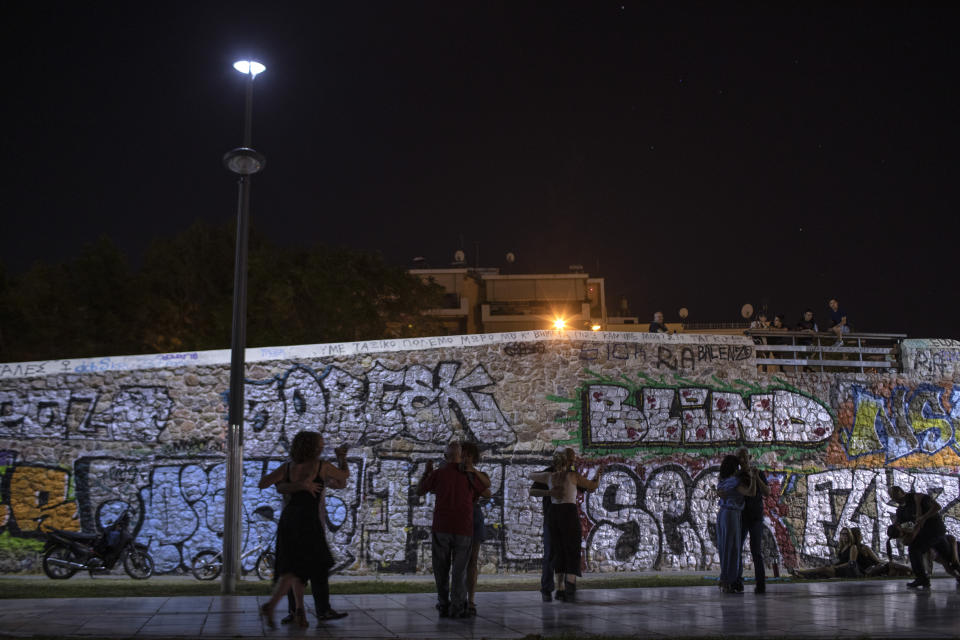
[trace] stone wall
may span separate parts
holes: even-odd
[[[412,490],[428,460],[439,461],[444,444],[453,438],[478,440],[485,455],[480,466],[492,476],[494,498],[485,506],[487,533],[482,556],[485,571],[519,571],[539,566],[541,521],[539,501],[528,496],[528,472],[542,468],[558,445],[575,447],[582,473],[606,468],[599,491],[582,495],[581,508],[587,570],[716,569],[714,485],[720,458],[739,444],[746,444],[767,472],[773,492],[766,500],[767,554],[786,566],[816,564],[833,554],[840,526],[860,526],[868,544],[882,551],[891,510],[885,491],[894,484],[934,493],[943,508],[948,529],[960,537],[960,458],[956,432],[960,419],[960,343],[949,340],[906,341],[903,373],[757,373],[753,343],[742,337],[571,332],[523,332],[248,350],[242,527],[245,552],[271,541],[282,504],[273,490],[258,491],[257,479],[284,458],[292,436],[302,428],[322,431],[330,447],[349,443],[350,484],[327,497],[327,522],[341,570],[359,573],[428,571],[431,499],[419,499]],[[182,572],[200,550],[219,547],[223,516],[225,401],[229,375],[229,352],[218,351],[0,365],[0,571],[36,569],[36,549],[45,526],[93,532],[128,506],[135,510],[139,539],[149,543],[159,572]],[[249,570],[257,555],[242,560]]]

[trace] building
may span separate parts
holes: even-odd
[[[604,280],[575,269],[569,273],[505,275],[495,268],[477,268],[453,267],[434,269],[411,269],[410,273],[428,281],[432,281],[443,287],[446,293],[444,307],[426,312],[441,321],[448,334],[493,333],[557,328],[560,322],[563,328],[581,330],[600,330],[606,328],[607,318]]]

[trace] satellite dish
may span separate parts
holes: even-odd
[[[514,253],[512,252],[508,252],[505,257],[506,262],[510,264],[512,264],[516,261],[516,257]]]
[[[459,264],[465,262],[466,257],[464,251],[458,249],[454,254],[454,262]]]
[[[681,319],[685,319],[688,317],[689,313],[688,309],[686,307],[682,307],[684,308],[679,309],[678,314]]]
[[[748,303],[743,305],[741,309],[741,315],[744,319],[748,319],[753,316],[754,310],[751,304]]]

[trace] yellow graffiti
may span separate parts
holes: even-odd
[[[953,429],[950,421],[942,418],[928,418],[923,416],[922,411],[922,406],[916,406],[912,403],[908,415],[909,422],[912,426],[914,433],[921,433],[929,429],[936,429],[941,433],[937,441],[949,439]]]
[[[9,502],[10,514],[20,531],[27,532],[52,528],[76,531],[80,530],[76,502],[68,498],[69,484],[69,473],[63,470],[38,467],[16,466],[10,472],[10,485]]]
[[[876,433],[875,424],[879,413],[883,411],[882,404],[863,398],[859,403],[848,445],[848,453],[853,456],[858,456],[882,448]]]

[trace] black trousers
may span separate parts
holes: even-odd
[[[924,555],[931,549],[935,549],[941,558],[950,558],[952,555],[952,550],[945,535],[937,536],[922,536],[915,540],[908,548],[908,554],[912,570],[915,577],[919,580],[928,580],[924,559]]]
[[[756,584],[759,585],[765,585],[765,569],[762,550],[763,518],[750,521],[743,520],[741,524],[741,537],[740,546],[742,551],[743,543],[749,534],[750,540],[750,550],[754,567]],[[741,574],[738,579],[742,582],[742,562],[741,565]]]
[[[311,587],[315,608],[316,616],[330,609],[329,594],[329,571],[324,571],[322,575],[311,576],[309,580]],[[288,609],[291,614],[296,610],[296,603],[292,590],[287,592]]]

